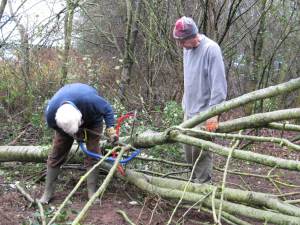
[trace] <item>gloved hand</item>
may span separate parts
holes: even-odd
[[[214,116],[216,117],[208,118],[210,119],[206,120],[205,127],[208,132],[215,132],[218,128],[219,125],[218,120],[218,116]]]
[[[119,139],[116,133],[116,129],[115,131],[114,127],[108,127],[110,128],[106,128],[105,133],[107,137],[108,135],[109,141],[112,145],[116,145]]]

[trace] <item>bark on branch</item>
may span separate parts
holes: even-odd
[[[281,84],[262,89],[252,92],[246,94],[234,99],[225,102],[215,106],[207,110],[202,112],[197,116],[191,119],[186,121],[180,125],[183,128],[191,128],[199,124],[207,119],[216,115],[220,115],[222,113],[230,110],[258,100],[272,97],[284,94],[300,89],[300,77]]]

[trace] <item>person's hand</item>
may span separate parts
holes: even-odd
[[[208,132],[215,132],[218,128],[219,124],[218,121],[218,116],[213,117],[206,120],[205,127]]]
[[[109,138],[109,142],[113,145],[116,145],[119,139],[116,133],[116,129],[115,131],[114,127],[110,127],[106,129],[105,133],[108,137]]]

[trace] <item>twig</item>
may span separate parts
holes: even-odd
[[[300,192],[289,192],[291,193],[287,193],[276,195],[274,196],[278,197],[284,197],[296,195],[300,195]]]
[[[294,137],[291,139],[291,142],[295,142],[300,140],[300,135],[298,135]]]
[[[170,175],[172,175],[186,173],[190,172],[190,170],[182,170],[184,171],[180,171],[170,172],[162,176],[162,178],[166,177],[170,177]]]
[[[272,183],[279,193],[280,194],[282,194],[282,192],[276,183],[275,181],[274,183],[274,179],[270,178],[269,177],[269,181]],[[276,166],[274,167],[268,172],[268,176],[270,176],[272,172],[276,169]],[[285,197],[282,198],[285,199]]]
[[[206,222],[200,221],[193,219],[189,219],[187,220],[194,224],[205,225],[216,225],[209,222]]]
[[[257,163],[271,167],[275,166],[280,169],[285,169],[297,171],[300,171],[300,163],[299,161],[280,158],[253,152],[247,152],[239,149],[235,149],[234,153],[232,156],[233,158],[251,162],[253,163]],[[182,134],[178,131],[172,131],[172,135],[168,136],[171,141],[175,141],[184,144],[193,145],[197,147],[202,147],[205,151],[209,151],[223,156],[228,156],[230,148],[213,142],[202,139],[197,138]],[[299,110],[299,117],[300,115],[300,108]]]
[[[173,217],[175,214],[177,209],[181,203],[182,201],[188,186],[190,183],[195,169],[198,162],[199,161],[203,151],[201,148],[201,152],[200,152],[198,157],[194,164],[189,180],[187,181],[182,194],[181,197],[173,211],[167,223],[167,225],[169,225],[172,221]]]
[[[145,197],[144,203],[145,204],[143,204],[137,219],[136,222],[137,224],[143,212],[146,205],[146,199]]]
[[[300,186],[299,185],[289,184],[286,183],[281,181],[277,180],[274,179],[274,182],[280,184],[284,186],[295,188],[299,188]]]
[[[227,181],[227,184],[233,186],[235,186],[244,191],[248,191],[248,189],[243,186],[236,183],[231,182]]]
[[[270,181],[274,186],[277,190],[279,194],[283,194],[283,193],[276,183],[276,181],[275,183],[273,179],[270,179]],[[282,198],[285,199],[285,197]]]
[[[131,225],[135,225],[136,224],[132,222],[128,217],[126,213],[122,210],[117,210],[116,212],[122,215],[124,219],[127,223]]]
[[[181,163],[175,162],[170,161],[158,158],[149,158],[137,156],[137,157],[134,158],[137,159],[145,161],[151,161],[155,162],[168,164],[171,165],[186,167],[192,167],[192,164],[185,163]]]
[[[227,173],[238,175],[245,176],[250,177],[248,176],[252,176],[254,177],[267,179],[271,177],[272,178],[276,178],[279,176],[277,175],[264,175],[256,174],[248,173],[237,171],[232,171],[228,170]],[[219,171],[224,172],[224,169],[220,168],[216,166],[214,166],[214,169]]]
[[[246,187],[245,188],[246,190],[252,191],[251,185],[250,187],[241,175],[240,177],[239,175],[239,177]],[[248,188],[249,189],[247,189],[247,188]]]
[[[127,191],[123,190],[124,194],[132,201],[134,201],[138,203],[140,205],[141,205],[143,204],[139,201],[133,198]]]
[[[46,169],[42,169],[42,171],[37,172],[29,177],[24,180],[26,181],[28,181],[32,179],[34,180],[31,182],[36,183],[43,179],[46,175]],[[33,179],[34,178],[36,179]]]
[[[246,225],[250,225],[249,223],[238,218],[226,212],[222,211],[223,221],[224,219],[227,223],[230,222],[232,223],[230,224]],[[204,207],[201,207],[202,210],[206,212],[212,213],[212,211]]]
[[[112,149],[96,164],[88,171],[82,176],[76,185],[73,189],[68,195],[59,207],[57,211],[55,213],[51,220],[49,221],[48,225],[51,225],[55,220],[72,196],[77,190],[80,186],[85,180],[91,172],[99,166],[115,149]]]
[[[20,185],[19,182],[16,182],[15,184],[17,188],[20,192],[22,194],[23,194],[26,199],[33,204],[36,204],[38,206],[40,213],[42,224],[42,225],[46,225],[46,218],[45,216],[43,207],[41,203],[40,202],[33,199]]]
[[[184,218],[191,209],[192,209],[197,205],[203,202],[203,200],[207,198],[208,196],[212,194],[212,191],[209,192],[195,203],[190,207],[187,209],[187,210],[181,217],[177,222],[178,224],[181,220],[185,219]],[[198,208],[201,208],[201,204],[200,207]]]
[[[261,136],[243,135],[238,134],[218,133],[208,132],[206,131],[197,129],[185,129],[179,128],[177,129],[183,132],[183,133],[187,133],[192,134],[198,136],[226,138],[231,139],[243,140],[247,140],[255,142],[268,142],[275,143],[280,145],[284,145],[288,147],[297,151],[300,151],[300,145],[295,144],[290,141],[289,140],[282,137],[281,138],[275,137],[265,137]]]
[[[44,212],[43,206],[42,205],[39,201],[35,201],[39,209],[41,215],[42,225],[46,225],[46,218]]]
[[[289,200],[283,201],[286,203],[292,204],[296,204],[300,203],[300,199],[297,199],[293,200]]]
[[[157,196],[159,197],[158,200],[156,202],[154,209],[152,210],[150,219],[148,223],[148,225],[151,225],[152,220],[155,212],[156,212],[156,208],[157,208],[161,199],[159,195]]]
[[[35,203],[35,201],[24,189],[20,186],[19,182],[16,182],[15,184],[20,193],[23,194],[26,199],[33,204]]]
[[[139,169],[133,171],[140,172],[146,174],[154,175],[162,177],[165,177],[165,174],[157,172],[145,170],[137,170]],[[170,178],[179,180],[188,181],[188,179],[182,178],[183,177],[171,176],[167,176]],[[190,170],[189,171],[190,173]]]
[[[83,168],[85,167],[79,164],[67,164],[60,167],[63,169],[71,169],[82,170],[82,171],[87,169]]]
[[[24,135],[29,127],[30,123],[26,125],[24,130],[20,132],[18,136],[13,140],[9,143],[6,145],[15,145],[18,140],[19,139]]]
[[[230,150],[230,151],[228,155],[224,171],[222,183],[221,190],[220,204],[219,209],[218,219],[218,223],[221,224],[221,219],[222,205],[224,197],[224,192],[226,181],[227,175],[227,171],[229,167],[229,163],[231,159],[234,149],[240,144],[240,140],[237,140]],[[239,134],[241,134],[242,131],[241,130]]]
[[[215,204],[215,200],[217,187],[214,187],[212,192],[211,205],[214,222],[217,224],[220,224],[217,218]]]
[[[120,160],[125,151],[126,151],[132,147],[128,146],[126,147],[122,147],[110,171],[104,180],[102,184],[96,192],[89,200],[79,214],[72,223],[72,225],[78,225],[80,221],[85,215],[90,206],[92,205],[101,194],[103,194],[111,180],[116,170]]]

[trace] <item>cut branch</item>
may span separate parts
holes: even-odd
[[[199,124],[209,118],[218,115],[222,113],[244,105],[258,100],[272,97],[284,94],[300,89],[300,77],[281,84],[262,89],[252,92],[246,94],[234,99],[225,102],[215,106],[207,110],[202,112],[197,116],[193,118],[186,121],[180,125],[183,128],[191,128]]]
[[[236,119],[220,123],[217,131],[222,133],[226,133],[234,131],[236,131],[249,128],[254,128],[268,126],[269,123],[278,121],[295,119],[299,119],[300,117],[300,108],[293,108],[291,109],[287,109],[264,113],[260,113],[249,116]]]
[[[291,170],[300,171],[300,162],[298,161],[292,160],[288,160],[276,157],[265,155],[253,152],[248,152],[241,150],[236,149],[233,153],[232,157],[235,158],[251,162],[253,162],[268,166],[275,168],[278,168]],[[225,156],[226,157],[229,155],[230,149],[226,147],[213,143],[209,141],[203,140],[185,135],[178,132],[177,135],[175,132],[171,137],[171,139],[178,142],[186,144],[190,144],[199,147],[213,152],[219,155]]]
[[[157,194],[163,197],[179,199],[183,194],[183,199],[190,202],[196,202],[202,198],[204,206],[211,208],[212,206],[212,201],[211,196],[204,198],[203,200],[204,195],[188,192],[183,193],[183,191],[176,189],[171,185],[166,188],[154,185],[150,182],[154,179],[153,178],[145,175],[141,175],[127,170],[126,176],[128,180],[134,184],[138,187],[150,193]],[[290,216],[279,213],[258,209],[243,205],[224,201],[223,204],[223,209],[224,211],[233,215],[241,215],[252,218],[258,219],[262,221],[267,221],[271,223],[278,224],[300,224],[300,218],[298,217]],[[217,210],[220,205],[220,200],[216,199],[214,201]],[[190,184],[192,186],[196,184]]]

